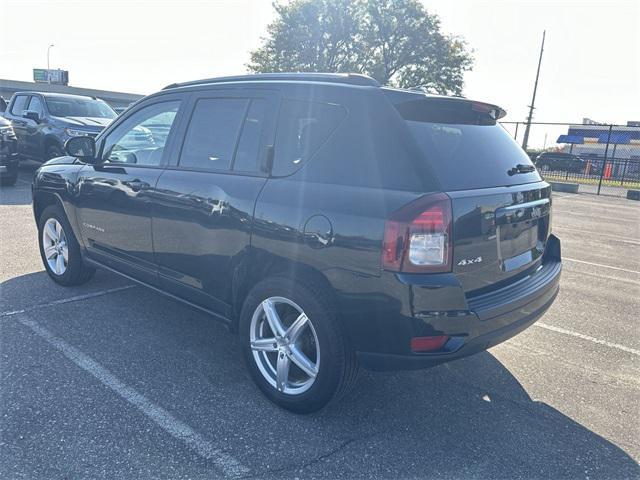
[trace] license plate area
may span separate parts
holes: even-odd
[[[549,231],[549,219],[550,205],[547,198],[533,202],[501,208],[496,211],[496,232],[499,264],[502,271],[506,272],[516,270],[530,264],[539,258],[544,253],[544,247]]]

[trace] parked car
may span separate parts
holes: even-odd
[[[78,137],[67,141],[68,156],[52,160],[38,170],[33,185],[33,208],[39,231],[40,251],[47,274],[59,285],[77,285],[90,280],[95,268],[107,268],[210,314],[237,332],[249,372],[265,395],[280,406],[299,413],[317,410],[348,389],[360,366],[375,370],[420,369],[467,356],[502,342],[531,325],[549,308],[558,293],[561,264],[559,240],[551,233],[551,188],[539,175],[524,152],[495,121],[506,113],[496,106],[464,99],[382,87],[368,76],[343,74],[262,74],[175,84],[138,102],[95,138]],[[121,144],[134,129],[160,124],[168,126],[166,139],[141,148]]]
[[[18,152],[21,158],[41,161],[64,155],[64,144],[68,139],[79,136],[97,136],[117,115],[108,104],[98,98],[64,94],[33,92],[18,92],[13,95],[4,116],[11,121],[18,140]]]
[[[15,184],[17,180],[18,173],[17,140],[14,131],[9,121],[0,116],[0,186],[11,186]]]
[[[542,171],[558,171],[574,173],[584,173],[585,161],[577,155],[561,152],[554,152],[548,151],[540,154],[536,160],[536,167]]]

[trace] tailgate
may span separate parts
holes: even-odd
[[[488,290],[502,287],[509,280],[538,265],[545,248],[551,225],[551,187],[545,182],[508,187],[503,187],[447,192],[452,200],[453,218],[453,272],[461,283],[465,292]]]

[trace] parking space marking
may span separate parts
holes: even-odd
[[[566,271],[580,275],[584,275],[589,276],[600,279],[604,279],[634,285],[640,285],[640,281],[631,279],[605,275],[599,272],[597,273],[588,272],[583,270],[577,269],[566,269]]]
[[[539,322],[533,323],[533,325],[547,330],[571,336],[609,347],[614,348],[640,357],[640,350],[628,347],[618,344],[610,342],[573,331]]]
[[[76,296],[57,300],[51,302],[35,305],[18,310],[2,312],[0,314],[0,318],[7,317],[28,312],[35,310],[52,306],[74,302],[92,298],[101,296],[129,289],[138,286],[133,284],[123,286]]]
[[[562,257],[562,260],[567,260],[573,262],[604,268],[614,269],[615,270],[627,272],[629,273],[640,274],[640,271],[633,270],[602,264],[586,261],[570,258],[566,257]]]
[[[569,194],[565,195],[561,195],[556,192],[554,192],[553,195],[553,199],[573,199],[580,198],[576,195],[571,195]]]
[[[140,411],[161,428],[175,438],[183,442],[200,456],[213,462],[215,466],[221,470],[225,476],[236,477],[247,474],[250,470],[233,457],[217,448],[201,435],[186,424],[176,418],[161,406],[157,405],[140,393],[120,380],[104,367],[87,355],[58,337],[23,313],[16,317],[18,322],[28,328],[79,367],[97,379],[104,385]]]
[[[594,207],[611,208],[612,205],[617,209],[627,210],[637,212],[639,207],[632,205],[626,205],[619,202],[609,202],[605,200],[588,200],[583,197],[579,199],[577,197],[570,203],[577,203]],[[554,200],[559,199],[564,199],[571,198],[566,196],[560,197],[554,195],[553,198]],[[625,201],[627,200],[622,197],[615,197]],[[605,197],[608,198],[614,198],[612,197]]]
[[[562,226],[554,226],[552,230],[563,230],[579,232],[583,234],[594,235],[600,237],[604,237],[614,239],[622,243],[626,243],[634,245],[640,245],[640,241],[636,241],[636,240],[629,237],[623,237],[614,235],[606,234],[594,231],[577,228],[568,227]]]

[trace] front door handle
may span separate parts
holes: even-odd
[[[150,184],[146,182],[136,179],[129,182],[124,182],[132,191],[137,192],[141,191],[142,190],[146,190],[150,188]]]

